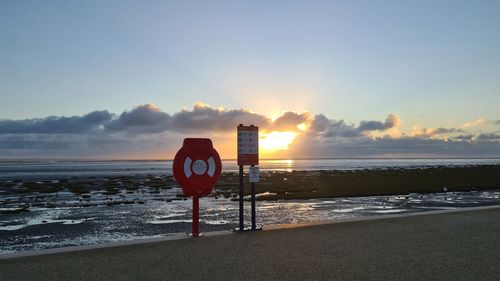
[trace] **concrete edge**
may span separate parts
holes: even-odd
[[[78,251],[91,250],[96,249],[117,247],[135,245],[145,244],[168,241],[188,239],[191,237],[186,233],[170,233],[160,237],[130,240],[112,242],[99,244],[72,246],[58,248],[46,249],[30,251],[23,251],[14,253],[0,254],[0,260],[5,259],[34,256],[52,254],[64,253]],[[231,234],[231,231],[216,231],[212,232],[202,233],[202,237],[207,237],[224,235]]]
[[[192,238],[186,233],[172,233],[159,237],[112,242],[108,243],[89,245],[73,246],[58,248],[37,250],[33,251],[23,251],[14,253],[0,254],[0,260],[24,257],[63,253],[106,248],[146,244],[160,242],[188,239]],[[315,226],[335,224],[389,219],[409,217],[463,212],[483,210],[494,209],[500,209],[500,205],[491,205],[489,206],[471,207],[431,211],[426,211],[402,214],[384,215],[378,215],[369,217],[340,220],[329,220],[317,222],[294,224],[285,224],[265,226],[262,230],[265,231],[271,231],[295,228]],[[224,230],[202,233],[201,239],[204,237],[210,237],[226,235],[237,233],[230,230]]]

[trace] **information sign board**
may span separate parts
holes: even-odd
[[[247,126],[239,125],[237,128],[237,136],[238,140],[237,144],[238,152],[238,165],[258,165],[258,127],[253,125]]]

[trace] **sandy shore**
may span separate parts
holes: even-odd
[[[261,182],[257,184],[257,193],[261,193],[260,200],[327,198],[358,196],[386,195],[451,191],[462,191],[500,189],[500,165],[482,165],[484,166],[419,168],[411,169],[382,169],[343,171],[295,171],[263,172],[261,176]],[[0,213],[11,213],[28,211],[33,207],[51,208],[58,207],[89,207],[97,204],[110,206],[120,204],[143,204],[149,200],[171,201],[185,199],[177,187],[175,180],[172,176],[131,175],[111,177],[75,177],[38,180],[34,179],[0,180]],[[216,186],[212,196],[236,199],[238,195],[238,175],[234,173],[224,173]],[[250,191],[247,183],[246,194]]]
[[[485,165],[483,166],[453,167],[441,167],[410,169],[379,169],[344,171],[297,171],[264,173],[261,177],[261,182],[256,186],[257,193],[270,192],[269,196],[260,196],[260,200],[324,198],[346,197],[357,196],[388,195],[415,193],[425,193],[449,191],[462,191],[500,189],[500,165]],[[232,194],[236,192],[235,186],[230,184],[236,181],[238,175],[224,175],[217,192],[225,194]]]
[[[0,253],[5,253],[65,246],[95,244],[161,236],[165,234],[191,231],[191,201],[183,196],[173,177],[153,175],[131,175],[126,176],[76,177],[12,180],[0,180]],[[262,173],[262,181],[257,185],[258,199],[258,223],[264,225],[298,223],[345,219],[383,214],[392,214],[499,204],[500,200],[499,166],[475,166],[471,167],[370,170],[344,171],[279,171]],[[203,232],[235,228],[238,222],[237,173],[224,173],[211,196],[202,199],[201,223]],[[245,215],[249,217],[249,206],[247,202]],[[448,192],[443,192],[443,187],[447,187]],[[375,194],[380,196],[361,196]]]
[[[500,250],[500,208],[481,210],[352,222],[217,236],[161,242],[127,246],[0,260],[0,276],[6,280],[312,280],[496,280],[500,273],[498,265],[498,254]]]

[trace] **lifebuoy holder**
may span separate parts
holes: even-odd
[[[173,175],[181,187],[185,196],[194,196],[201,197],[210,194],[222,171],[222,165],[220,157],[218,153],[213,146],[212,141],[207,138],[186,138],[180,150],[175,155],[173,163]]]

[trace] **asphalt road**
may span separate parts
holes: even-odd
[[[218,280],[414,280],[500,280],[500,208],[484,210],[343,223],[206,237],[72,252],[0,260],[0,280]]]

